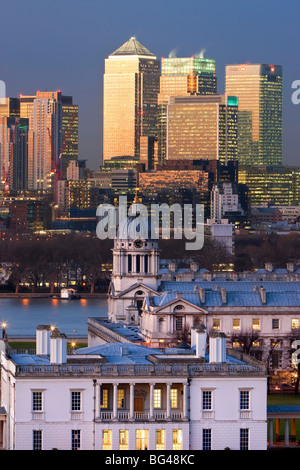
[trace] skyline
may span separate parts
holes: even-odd
[[[292,103],[292,81],[300,79],[300,64],[295,61],[299,55],[297,45],[296,1],[288,2],[289,9],[279,10],[279,1],[260,3],[256,0],[249,5],[242,5],[235,0],[224,3],[216,0],[205,6],[196,0],[178,1],[152,2],[150,10],[134,0],[124,4],[118,0],[108,3],[97,0],[75,1],[65,0],[62,4],[56,0],[40,3],[36,0],[30,0],[26,4],[17,0],[12,4],[6,4],[1,7],[2,18],[13,18],[13,22],[3,20],[0,31],[0,49],[1,63],[0,80],[5,80],[7,96],[17,97],[21,94],[31,94],[39,90],[51,90],[60,89],[64,95],[72,95],[74,103],[79,105],[79,159],[86,159],[89,167],[94,170],[98,169],[102,152],[103,75],[105,59],[132,36],[136,37],[139,41],[160,59],[175,50],[178,57],[190,57],[205,48],[204,57],[215,59],[219,95],[225,91],[225,65],[238,63],[270,63],[283,66],[283,164],[299,165],[299,137],[300,107]],[[17,10],[19,16],[13,16]]]

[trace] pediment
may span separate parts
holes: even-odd
[[[158,295],[160,295],[156,290],[142,283],[136,283],[131,286],[117,295],[116,297],[120,298],[129,296],[130,297],[134,296],[135,292],[136,291],[140,289],[144,291],[146,296],[147,295],[150,294],[150,293],[157,296]]]
[[[160,314],[187,314],[185,313],[192,314],[205,314],[209,313],[205,309],[194,304],[182,298],[176,298],[168,302],[163,305],[156,308],[154,307],[152,310],[153,313]],[[176,310],[177,305],[178,306],[182,306],[184,308]]]

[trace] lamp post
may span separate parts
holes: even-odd
[[[6,328],[7,324],[6,322],[2,322],[2,337],[4,340],[6,333]]]

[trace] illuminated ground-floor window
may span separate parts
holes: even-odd
[[[182,448],[182,430],[173,430],[173,450],[181,450]]]
[[[164,450],[165,448],[165,430],[156,430],[156,450]]]
[[[112,435],[112,431],[110,430],[103,430],[102,433],[102,446],[103,450],[111,450],[112,440],[111,441]]]
[[[148,430],[141,429],[139,430],[140,429],[136,430],[136,450],[147,450],[148,448]]]
[[[128,450],[128,430],[120,430],[119,438],[120,450]]]

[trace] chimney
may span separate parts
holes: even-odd
[[[199,295],[201,304],[205,304],[205,288],[200,288],[199,291]]]
[[[262,304],[266,304],[266,289],[264,287],[260,287],[260,289],[259,290]]]
[[[272,272],[273,270],[273,264],[271,262],[267,262],[266,264],[265,262],[265,270],[269,272]]]
[[[192,341],[192,346],[195,345],[196,347],[196,357],[199,358],[201,357],[204,358],[206,353],[206,340],[207,336],[206,329],[204,325],[192,329],[192,337],[193,337]]]
[[[56,330],[52,332],[50,339],[50,363],[53,364],[65,364],[67,361],[67,344],[66,335],[63,333],[61,333],[57,330]]]
[[[294,272],[294,263],[290,262],[288,263],[287,264],[287,271],[291,273]]]
[[[222,303],[225,304],[227,303],[227,293],[225,288],[221,288],[221,293]]]
[[[221,332],[216,332],[214,331],[210,333],[209,342],[209,362],[212,363],[222,363],[226,362],[226,336],[225,334]]]
[[[45,356],[46,355],[50,355],[50,344],[51,326],[49,325],[38,325],[36,329],[36,354],[39,355]]]
[[[190,270],[193,272],[197,272],[198,270],[198,264],[195,262],[191,262],[190,265]]]

